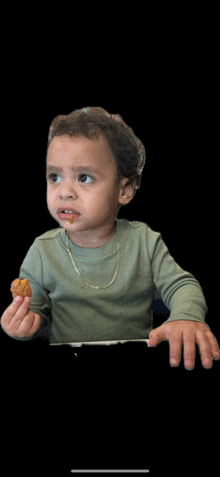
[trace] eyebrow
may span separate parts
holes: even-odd
[[[75,166],[77,167],[72,166],[71,169],[72,171],[77,172],[81,171],[85,172],[89,172],[95,174],[100,174],[100,171],[93,169],[88,166],[84,166],[79,165],[81,166]],[[63,172],[63,168],[57,166],[49,165],[47,167],[47,172],[52,172],[50,171],[57,172]]]

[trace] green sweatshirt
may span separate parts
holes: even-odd
[[[105,244],[96,248],[82,248],[67,240],[80,276],[76,270],[67,251],[65,230],[61,228],[49,231],[35,239],[25,258],[20,270],[20,278],[28,278],[32,291],[32,298],[30,309],[39,314],[41,318],[41,327],[32,338],[48,335],[50,343],[61,343],[114,340],[146,339],[153,326],[151,308],[156,290],[171,313],[167,321],[180,320],[190,320],[204,322],[207,307],[200,285],[192,275],[181,268],[171,256],[159,233],[152,231],[148,225],[140,222],[129,222],[120,218],[117,222],[117,233]],[[90,284],[103,287],[111,282],[118,267],[118,271],[115,281],[105,289],[93,289],[86,284],[82,277]]]

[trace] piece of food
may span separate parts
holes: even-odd
[[[69,223],[72,224],[73,222],[73,216],[72,214],[69,218]]]
[[[19,279],[15,279],[11,284],[11,286],[10,290],[13,296],[13,298],[18,295],[23,297],[32,295],[31,290],[29,283],[27,279],[23,279],[21,280]]]

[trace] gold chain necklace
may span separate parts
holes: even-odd
[[[68,233],[66,233],[66,246],[72,263],[74,268],[78,275],[88,287],[95,289],[105,289],[111,286],[115,280],[118,274],[119,269],[120,257],[120,246],[118,240],[117,241],[117,250],[118,248],[117,258],[116,269],[113,277],[109,284],[104,286],[95,286],[87,282],[83,276],[80,272],[76,264],[69,247],[68,242]]]

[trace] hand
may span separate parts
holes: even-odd
[[[21,338],[30,337],[37,331],[40,326],[40,315],[35,313],[28,309],[31,301],[31,297],[26,297],[16,296],[10,306],[6,309],[1,318],[1,325],[3,329],[9,336]]]
[[[205,324],[199,322],[180,320],[176,321],[168,322],[153,330],[149,334],[149,347],[157,346],[161,341],[165,340],[169,341],[170,349],[170,366],[179,366],[181,358],[181,350],[183,345],[184,367],[189,370],[194,368],[195,362],[195,353],[196,349],[195,344],[199,345],[199,348],[202,364],[204,368],[212,368],[212,359],[220,359],[220,350],[216,338]]]

